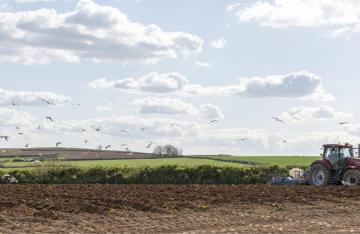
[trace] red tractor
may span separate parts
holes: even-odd
[[[357,153],[355,153],[356,148],[354,148],[349,144],[327,144],[323,146],[323,150],[322,159],[316,161],[311,164],[309,176],[308,180],[311,185],[319,186],[323,186],[331,184],[337,184],[344,183],[342,184],[353,186],[360,185],[360,159]],[[360,150],[358,147],[358,153]]]

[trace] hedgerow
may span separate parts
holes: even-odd
[[[237,167],[220,167],[204,165],[205,166],[191,167],[167,166],[135,168],[110,168],[98,167],[87,169],[72,167],[57,167],[41,168],[30,170],[15,170],[6,172],[16,178],[19,183],[28,184],[83,184],[81,183],[90,184],[98,183],[101,184],[252,184],[265,183],[269,181],[272,176],[287,176],[289,168],[276,166],[256,166],[239,168]]]

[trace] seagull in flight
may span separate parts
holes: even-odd
[[[155,142],[151,141],[146,141],[149,143],[146,147],[146,148],[150,148],[153,144],[157,144]]]
[[[45,99],[41,98],[40,100],[45,103],[49,105],[55,105],[55,104]]]
[[[61,142],[57,142],[56,144],[56,148],[57,147],[62,144]]]
[[[15,128],[18,130],[21,128],[17,126]]]
[[[278,122],[280,122],[284,124],[286,123],[281,119],[277,117],[272,116],[272,120],[273,119]]]
[[[210,124],[218,122],[220,120],[215,119],[214,120],[210,120],[209,123]]]
[[[348,122],[340,122],[337,124],[341,125],[345,125],[350,123]]]
[[[28,148],[29,146],[29,144],[27,144],[26,143],[25,148]]]
[[[88,140],[84,140],[84,143],[87,144],[88,142]]]
[[[101,129],[101,128],[100,126],[95,129],[98,133]]]
[[[14,102],[12,102],[11,105],[14,106],[20,106]]]
[[[127,144],[121,144],[120,147],[127,146]]]
[[[139,129],[143,131],[147,129],[144,127],[143,128]]]
[[[6,139],[4,140],[8,141],[10,137],[8,136],[0,136],[0,139]]]
[[[40,130],[41,126],[39,124],[37,127],[37,130]]]
[[[18,135],[23,135],[25,133],[19,132]]]
[[[243,142],[249,138],[238,138],[240,139],[235,140],[239,142],[242,141]]]
[[[111,145],[108,145],[104,148],[107,150],[111,148]]]
[[[284,139],[280,140],[284,143],[287,143],[287,140]]]
[[[170,126],[173,127],[178,124],[174,123],[171,123]]]
[[[129,134],[129,132],[127,130],[123,129],[121,129],[120,132],[124,133]]]
[[[46,120],[47,119],[52,122],[54,122],[54,119],[50,116],[46,116]]]

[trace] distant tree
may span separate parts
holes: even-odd
[[[176,147],[172,145],[168,144],[169,145],[161,146],[160,145],[154,148],[154,154],[155,154],[166,157],[173,157],[182,156],[183,152],[182,149]]]

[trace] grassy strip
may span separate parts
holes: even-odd
[[[31,170],[14,170],[6,172],[16,177],[19,183],[28,184],[92,184],[96,183],[103,184],[256,184],[268,182],[272,176],[286,176],[288,173],[288,167],[270,166],[238,167],[219,167],[204,165],[206,166],[190,167],[168,166],[133,168],[109,168],[99,167],[86,169],[75,167],[56,167],[42,168]]]

